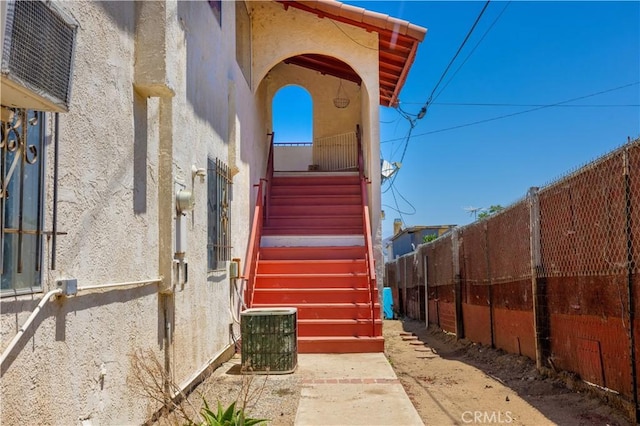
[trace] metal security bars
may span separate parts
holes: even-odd
[[[11,109],[2,107],[0,175],[1,180],[0,201],[0,270],[2,274],[1,290],[3,294],[16,294],[34,291],[41,287],[42,243],[43,228],[44,144],[44,113],[22,109]]]
[[[230,203],[231,199],[231,178],[228,166],[218,159],[213,160],[209,157],[208,164],[208,268],[211,271],[225,268],[225,262],[231,259],[231,254],[230,225],[231,215]]]

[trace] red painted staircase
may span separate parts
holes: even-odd
[[[253,234],[261,235],[259,241],[252,241],[250,249],[254,254],[250,260],[246,302],[250,308],[296,307],[298,311],[298,352],[306,353],[382,352],[384,348],[379,302],[372,262],[367,207],[363,200],[365,185],[359,173],[301,172],[278,174],[260,184],[256,216],[263,214],[263,223],[254,224]],[[269,193],[263,199],[262,187]]]

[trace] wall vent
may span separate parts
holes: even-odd
[[[1,33],[3,37],[1,56],[1,76],[2,90],[0,94],[2,105],[13,107],[60,112],[68,112],[70,102],[74,52],[78,24],[52,1],[1,0]]]

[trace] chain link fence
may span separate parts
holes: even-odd
[[[638,372],[640,368],[640,282],[638,276],[640,245],[640,138],[542,188],[532,188],[525,198],[494,215],[453,231],[387,265],[388,286],[395,287],[402,298],[394,301],[399,312],[409,317],[423,319],[461,337],[527,356],[537,361],[538,366],[575,372],[585,381],[616,391],[635,405],[635,414],[638,422]],[[426,296],[416,302],[420,287],[424,287]]]

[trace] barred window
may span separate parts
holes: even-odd
[[[208,162],[208,266],[209,271],[215,270],[224,269],[226,261],[230,260],[231,252],[230,229],[230,215],[231,211],[230,207],[231,195],[231,180],[228,166],[218,159],[213,160],[209,157]]]
[[[44,165],[43,157],[45,113],[21,109],[8,109],[3,107],[0,139],[1,143],[0,176],[1,180],[0,195],[0,248],[1,292],[3,296],[41,291],[43,209]]]

